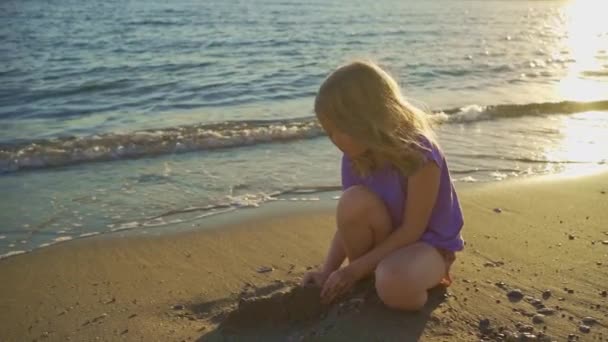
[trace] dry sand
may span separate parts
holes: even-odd
[[[448,290],[434,289],[427,307],[421,313],[404,313],[386,309],[379,301],[368,281],[363,283],[344,301],[331,307],[320,307],[317,288],[293,289],[307,268],[321,263],[333,231],[333,217],[330,210],[271,216],[265,214],[220,228],[154,237],[99,237],[64,243],[0,261],[0,341],[7,341],[196,341],[274,341],[463,341],[496,340],[517,334],[519,339],[525,340],[524,334],[545,335],[545,340],[608,341],[608,190],[608,173],[579,178],[533,179],[474,187],[460,192],[466,218],[464,233],[467,249],[459,255],[453,270],[455,282]]]

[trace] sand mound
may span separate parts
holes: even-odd
[[[248,329],[258,328],[262,325],[269,325],[276,326],[296,323],[311,320],[319,317],[327,308],[320,303],[320,293],[321,289],[317,287],[295,287],[287,292],[281,292],[268,296],[262,297],[244,298],[239,301],[237,308],[228,314],[225,320],[221,323],[221,328],[226,331],[242,331]]]

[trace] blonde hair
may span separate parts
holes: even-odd
[[[421,138],[425,137],[432,144],[436,144],[435,136],[431,128],[427,114],[410,104],[403,98],[398,85],[392,77],[374,63],[365,61],[357,61],[337,68],[322,84],[315,99],[315,112],[318,118],[326,118],[340,131],[353,139],[366,148],[366,152],[352,159],[354,169],[363,177],[388,162],[398,169],[404,175],[409,175],[423,165],[425,156],[420,149],[429,149],[421,145]]]

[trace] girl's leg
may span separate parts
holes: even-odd
[[[381,300],[389,307],[405,310],[420,310],[427,301],[427,290],[437,285],[445,274],[446,266],[443,258],[435,248],[423,242],[419,242],[393,252],[379,264],[375,271],[376,283],[376,289]],[[373,192],[362,186],[355,186],[346,190],[342,195],[338,205],[337,216],[338,235],[344,244],[345,253],[351,262],[366,253],[389,236],[393,229],[390,216],[384,204]]]
[[[427,290],[439,284],[446,271],[446,264],[444,259],[435,247],[423,242],[419,242],[397,250],[380,262],[375,271],[376,289],[381,300],[388,306],[396,309],[407,310],[420,310],[425,304],[428,297]]]
[[[392,223],[388,212],[384,204],[373,192],[362,186],[354,186],[347,189],[342,195],[338,204],[337,211],[337,224],[338,234],[343,242],[346,255],[351,262],[366,253],[379,243],[388,237],[392,230]]]

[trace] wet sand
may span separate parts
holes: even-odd
[[[296,284],[306,270],[321,263],[334,228],[331,208],[285,214],[256,214],[218,228],[162,236],[98,237],[64,243],[0,261],[0,341],[117,341],[237,341],[241,340],[280,341],[416,341],[527,340],[541,336],[541,340],[608,341],[608,172],[579,178],[539,178],[472,187],[459,191],[467,222],[464,231],[466,250],[458,255],[453,271],[455,283],[448,289],[433,288],[428,305],[420,313],[403,313],[385,308],[374,293],[371,281],[362,282],[354,292],[333,306],[323,307],[317,301],[319,290],[314,288],[297,288]]]

